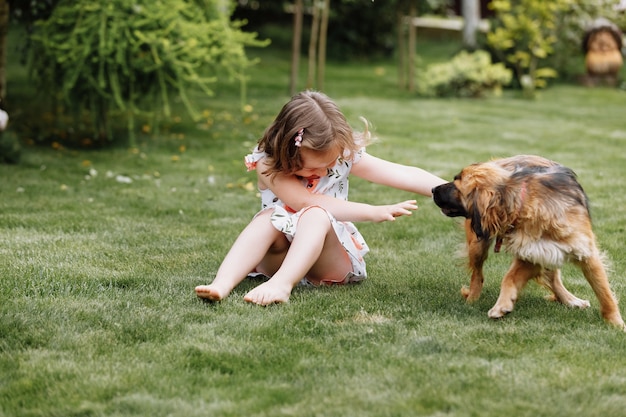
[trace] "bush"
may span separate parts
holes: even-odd
[[[554,51],[554,46],[558,38],[558,29],[557,22],[561,13],[568,8],[570,0],[554,0],[550,1],[536,0],[494,0],[489,3],[489,7],[496,12],[496,17],[492,23],[492,27],[487,36],[488,43],[495,51],[502,60],[513,67],[516,77],[527,96],[534,97],[535,89],[546,87],[548,78],[555,78],[558,74],[556,70],[550,67],[542,66],[544,62]]]
[[[62,1],[57,4],[48,20],[37,23],[32,39],[32,55],[31,70],[38,88],[53,100],[59,98],[76,121],[84,120],[84,114],[91,116],[96,139],[112,139],[109,116],[112,110],[119,110],[128,122],[129,138],[133,147],[134,119],[139,115],[169,114],[172,97],[179,97],[193,118],[198,114],[189,97],[190,92],[197,91],[209,96],[213,93],[212,86],[222,75],[244,82],[244,70],[251,64],[244,51],[244,46],[263,46],[254,34],[241,32],[241,23],[229,21],[230,11],[225,9],[221,0],[168,0],[153,2],[144,0],[78,1]],[[55,119],[61,119],[61,115],[55,115]]]
[[[626,31],[626,14],[617,7],[615,0],[574,0],[569,3],[568,8],[563,11],[557,23],[558,36],[554,48],[554,53],[547,60],[549,65],[557,69],[560,78],[576,82],[580,74],[585,72],[584,55],[582,44],[586,31],[593,23],[597,19],[601,17],[607,19],[618,26],[622,31]]]
[[[21,149],[19,141],[16,135],[12,132],[0,132],[0,163],[6,163],[13,164],[19,162],[21,154]]]
[[[20,146],[17,137],[11,132],[5,132],[6,127],[9,119],[8,115],[5,111],[0,109],[0,163],[17,163],[20,157]]]
[[[448,97],[452,96],[461,97],[480,97],[490,94],[499,95],[503,87],[511,83],[512,73],[501,63],[492,64],[490,55],[485,51],[479,50],[472,53],[465,51],[460,52],[449,62],[430,65],[427,69],[418,76],[417,86],[419,94],[426,96]]]

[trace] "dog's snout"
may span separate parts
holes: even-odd
[[[446,185],[451,184],[449,183],[445,183],[436,186],[432,188],[431,192],[433,195],[439,192],[441,192]]]
[[[437,186],[432,189],[433,200],[436,205],[442,209],[443,214],[450,217],[455,217],[460,216],[467,217],[467,212],[463,205],[459,195],[458,190],[454,184],[455,183],[448,182]]]

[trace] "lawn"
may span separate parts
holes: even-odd
[[[486,284],[480,301],[468,306],[459,291],[469,278],[457,253],[463,238],[458,219],[445,218],[429,199],[418,196],[419,211],[389,224],[358,224],[372,250],[367,258],[369,278],[359,285],[315,289],[296,287],[289,303],[263,308],[246,304],[241,297],[258,282],[247,280],[225,301],[212,305],[197,300],[192,288],[210,281],[233,240],[259,208],[259,201],[242,159],[288,98],[288,59],[278,51],[258,51],[261,61],[252,73],[247,97],[252,110],[242,115],[238,110],[240,96],[232,85],[219,86],[200,123],[184,120],[164,127],[158,135],[143,134],[135,150],[121,146],[95,150],[25,146],[19,165],[0,165],[0,416],[574,416],[622,416],[626,407],[626,334],[603,323],[594,294],[578,269],[564,268],[564,283],[575,295],[591,300],[591,308],[577,311],[543,299],[546,292],[531,282],[509,316],[494,322],[486,316],[498,295],[500,279],[511,260],[507,254],[492,254],[486,268]],[[325,91],[338,102],[351,124],[359,128],[359,115],[369,119],[379,140],[368,149],[374,155],[421,167],[449,179],[468,163],[520,153],[540,154],[574,168],[590,197],[597,240],[612,262],[611,283],[618,298],[626,299],[626,185],[624,181],[626,154],[626,91],[562,85],[552,86],[533,101],[521,99],[515,92],[484,100],[420,99],[396,89],[394,62],[329,63]],[[355,180],[351,184],[351,200],[373,203],[393,202],[414,196]]]

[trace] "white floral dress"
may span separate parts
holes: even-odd
[[[342,281],[322,280],[321,284],[343,284],[361,281],[366,278],[366,266],[363,258],[369,249],[363,237],[352,222],[340,222],[331,213],[327,211],[332,226],[338,238],[345,250],[352,264],[353,271],[346,276]],[[360,160],[365,148],[357,152],[352,160],[338,158],[336,163],[333,167],[328,169],[328,175],[315,180],[301,179],[302,184],[310,193],[323,194],[347,201],[349,188],[348,177],[353,164]],[[275,228],[285,234],[286,238],[291,242],[297,232],[297,225],[300,217],[309,207],[304,208],[296,212],[278,199],[270,189],[260,190],[261,198],[261,211],[272,209],[271,222]],[[253,152],[245,157],[245,161],[248,171],[256,169],[256,163],[267,155],[256,147]]]

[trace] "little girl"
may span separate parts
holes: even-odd
[[[294,96],[283,108],[275,120],[267,129],[253,152],[244,159],[249,170],[256,170],[262,205],[261,209],[237,238],[210,285],[201,285],[194,288],[198,297],[214,301],[223,300],[249,273],[259,273],[271,278],[246,294],[244,300],[261,306],[288,301],[293,288],[303,279],[314,285],[352,283],[363,279],[367,276],[363,256],[370,250],[352,222],[375,222],[392,221],[417,209],[416,200],[410,200],[388,205],[372,205],[348,201],[348,175],[352,174],[365,180],[430,197],[432,188],[446,181],[419,168],[401,165],[377,158],[364,151],[371,138],[366,124],[364,134],[354,133],[336,104],[320,92],[306,91]]]

